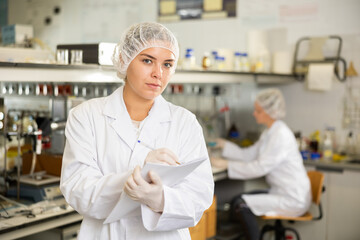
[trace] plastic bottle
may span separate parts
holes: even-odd
[[[194,50],[192,48],[188,48],[187,50],[186,48],[186,52],[184,61],[183,65],[183,69],[188,70],[194,69],[196,66],[196,60],[194,54]]]
[[[217,70],[216,59],[217,55],[218,57],[218,53],[217,51],[213,51],[212,50],[210,59],[211,65],[210,69],[215,70]]]
[[[270,62],[270,54],[268,50],[264,49],[258,54],[256,62],[256,67],[255,71],[258,72],[270,72],[270,67],[271,69]]]
[[[239,52],[235,52],[234,55],[234,61],[233,70],[237,72],[240,72],[242,69],[241,62],[241,58],[242,54]]]
[[[185,57],[183,64],[183,69],[186,70],[191,70],[192,68],[192,55],[190,54],[186,54]]]
[[[323,160],[326,161],[332,161],[333,152],[333,148],[332,137],[331,132],[328,130],[326,130],[325,133],[323,145]]]
[[[227,138],[230,140],[234,142],[238,142],[238,140],[240,136],[239,132],[235,124],[233,123],[232,123],[228,131]]]
[[[221,71],[223,71],[225,68],[225,58],[226,57],[216,56],[216,66],[217,66],[216,70]]]

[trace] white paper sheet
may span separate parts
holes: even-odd
[[[190,162],[179,165],[166,165],[153,163],[149,163],[145,165],[141,171],[141,173],[144,179],[148,180],[147,174],[151,170],[157,173],[160,177],[163,185],[171,187],[178,183],[188,175],[208,158],[200,158],[194,160]],[[105,224],[113,222],[135,210],[136,208],[140,207],[140,203],[132,200],[124,193],[123,193],[120,198],[119,202],[115,208],[112,212],[106,219],[103,224]]]

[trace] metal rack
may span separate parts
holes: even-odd
[[[326,41],[330,40],[334,40],[338,41],[336,52],[335,56],[325,57],[321,56],[309,58],[299,59],[299,54],[301,46],[303,46],[303,43],[308,42],[308,43],[314,40],[320,38],[304,37],[299,39],[296,44],[294,56],[293,71],[295,79],[299,81],[303,81],[307,73],[309,64],[316,63],[334,63],[334,72],[337,78],[340,82],[344,82],[346,80],[346,76],[345,72],[347,68],[347,65],[345,59],[341,57],[342,39],[340,36],[331,35],[326,38]],[[343,74],[344,75],[340,76],[339,64],[341,63],[343,66]],[[317,49],[317,51],[321,51],[321,49]]]
[[[32,172],[35,167],[36,158],[36,154],[35,150],[36,146],[36,137],[42,134],[36,127],[28,131],[24,131],[23,126],[23,119],[26,114],[32,115],[32,112],[25,110],[16,110],[10,109],[5,113],[4,122],[3,132],[4,142],[4,172],[3,170],[4,179],[6,182],[7,176],[7,161],[8,161],[7,157],[8,153],[7,148],[7,139],[16,136],[18,141],[17,148],[16,167],[17,175],[16,179],[17,183],[17,199],[21,198],[20,197],[20,182],[22,162],[21,157],[21,143],[20,139],[23,138],[30,137],[34,138],[33,148],[32,167]],[[20,123],[18,127],[12,131],[8,131],[8,127],[9,117],[12,112],[16,112],[20,113]],[[5,192],[7,191],[7,187],[5,182]],[[35,118],[33,121],[35,122]]]

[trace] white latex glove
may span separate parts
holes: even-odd
[[[222,138],[218,138],[215,140],[216,144],[214,147],[215,148],[219,148],[223,149],[227,140],[226,140]]]
[[[170,165],[174,165],[179,164],[177,156],[170,150],[166,148],[162,148],[154,150],[153,150],[149,152],[145,160],[145,163],[151,162],[154,163],[160,163]]]
[[[211,159],[210,157],[211,165],[214,167],[224,169],[222,168],[226,168],[227,170],[228,166],[228,160],[227,160],[220,158],[212,157]]]
[[[127,180],[124,186],[124,190],[127,195],[133,200],[141,203],[147,205],[151,209],[156,212],[162,212],[164,207],[164,203],[163,186],[160,177],[154,171],[149,171],[148,175],[150,180],[149,184],[141,175],[140,168],[138,165],[134,170],[132,174]]]

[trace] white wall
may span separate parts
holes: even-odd
[[[320,36],[333,34],[340,35],[344,40],[342,55],[348,62],[353,61],[356,69],[360,74],[360,1],[356,0],[292,0],[269,0],[246,1],[238,0],[237,5],[237,17],[231,19],[209,20],[193,20],[169,23],[165,23],[175,34],[180,42],[181,54],[184,54],[184,49],[190,47],[194,48],[198,61],[202,56],[203,52],[221,48],[225,48],[242,51],[247,50],[246,34],[250,29],[264,29],[268,30],[282,28],[286,29],[285,49],[293,49],[296,42],[299,38],[306,36]],[[61,1],[51,0],[34,0],[30,1],[12,0],[9,4],[9,23],[26,23],[35,25],[35,35],[53,48],[60,43],[84,43],[105,41],[117,42],[125,28],[134,22],[145,21],[156,21],[157,9],[157,0],[65,0]],[[303,83],[294,82],[290,84],[278,86],[283,90],[288,105],[288,115],[285,119],[293,130],[302,130],[306,136],[316,129],[323,130],[326,125],[335,126],[339,135],[343,135],[342,126],[342,102],[345,92],[345,85],[334,80],[332,90],[328,92],[313,92],[306,90]],[[239,121],[251,118],[251,106],[244,111],[242,106],[235,115]],[[45,16],[50,16],[54,19],[51,25],[45,26],[43,22]],[[52,14],[52,8],[57,5],[61,6],[62,12],[58,15]],[[247,87],[245,96],[250,96],[252,92],[258,91],[256,87]],[[246,105],[251,105],[251,99],[242,99]],[[296,14],[286,15],[290,11]]]

